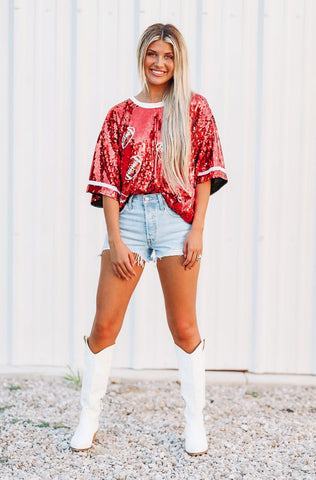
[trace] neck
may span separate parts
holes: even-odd
[[[137,99],[143,102],[156,103],[161,102],[165,91],[165,88],[157,87],[151,87],[150,86],[149,91],[143,90],[136,96]]]

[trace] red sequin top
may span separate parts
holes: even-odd
[[[179,187],[176,193],[172,193],[163,175],[161,159],[162,147],[161,129],[163,110],[163,103],[143,103],[132,97],[111,108],[106,117],[97,141],[91,167],[87,192],[92,193],[91,204],[98,207],[102,207],[102,195],[117,199],[122,209],[130,195],[137,194],[161,193],[172,210],[178,214],[188,223],[192,223],[194,214],[195,188],[196,184],[211,180],[210,194],[214,193],[226,183],[227,179],[221,145],[214,117],[206,99],[201,95],[193,94],[190,105],[191,135],[192,152],[189,173],[192,192],[187,192]]]

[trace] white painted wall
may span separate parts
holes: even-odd
[[[0,365],[81,365],[83,349],[82,334],[88,332],[92,323],[100,260],[98,256],[104,237],[103,211],[90,206],[90,195],[85,193],[94,146],[105,116],[110,106],[138,91],[135,50],[139,35],[147,26],[158,21],[174,23],[183,32],[189,48],[193,88],[207,98],[217,121],[230,182],[210,199],[199,287],[198,310],[201,331],[207,338],[207,369],[242,369],[260,372],[316,373],[316,161],[316,71],[315,56],[316,34],[316,3],[312,0],[115,0],[14,0],[0,0],[1,60],[0,64],[1,100],[0,118],[1,198],[0,272],[1,304]],[[137,368],[174,368],[176,364],[171,336],[167,328],[160,286],[155,268],[147,266],[130,306],[118,340],[114,366]]]

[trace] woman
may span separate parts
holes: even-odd
[[[205,401],[205,379],[204,352],[205,340],[201,340],[197,324],[195,305],[199,265],[202,254],[202,235],[209,196],[223,186],[227,181],[221,147],[214,118],[205,98],[190,91],[187,50],[180,32],[172,25],[154,24],[145,30],[138,44],[137,55],[142,88],[140,93],[113,107],[108,113],[98,139],[93,159],[87,191],[92,193],[91,205],[103,207],[107,229],[107,235],[102,251],[96,313],[90,336],[85,341],[85,355],[81,399],[82,410],[79,424],[71,442],[72,450],[84,450],[91,447],[97,431],[102,398],[106,391],[115,341],[120,330],[130,298],[140,278],[146,261],[156,261],[164,296],[168,323],[175,345],[181,380],[181,392],[185,402],[185,449],[191,456],[206,453],[208,447],[202,412]]]

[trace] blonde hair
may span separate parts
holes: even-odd
[[[174,56],[174,74],[163,96],[164,108],[162,126],[162,141],[163,145],[162,158],[162,162],[165,178],[171,189],[176,192],[178,186],[190,192],[191,190],[189,179],[189,164],[191,152],[191,135],[189,111],[191,95],[192,95],[189,83],[189,70],[187,49],[183,37],[177,28],[170,24],[164,24],[158,23],[152,25],[145,30],[138,43],[137,52],[138,69],[142,87],[145,91],[149,91],[144,68],[144,62],[148,47],[153,42],[157,40],[162,40],[172,45]]]

